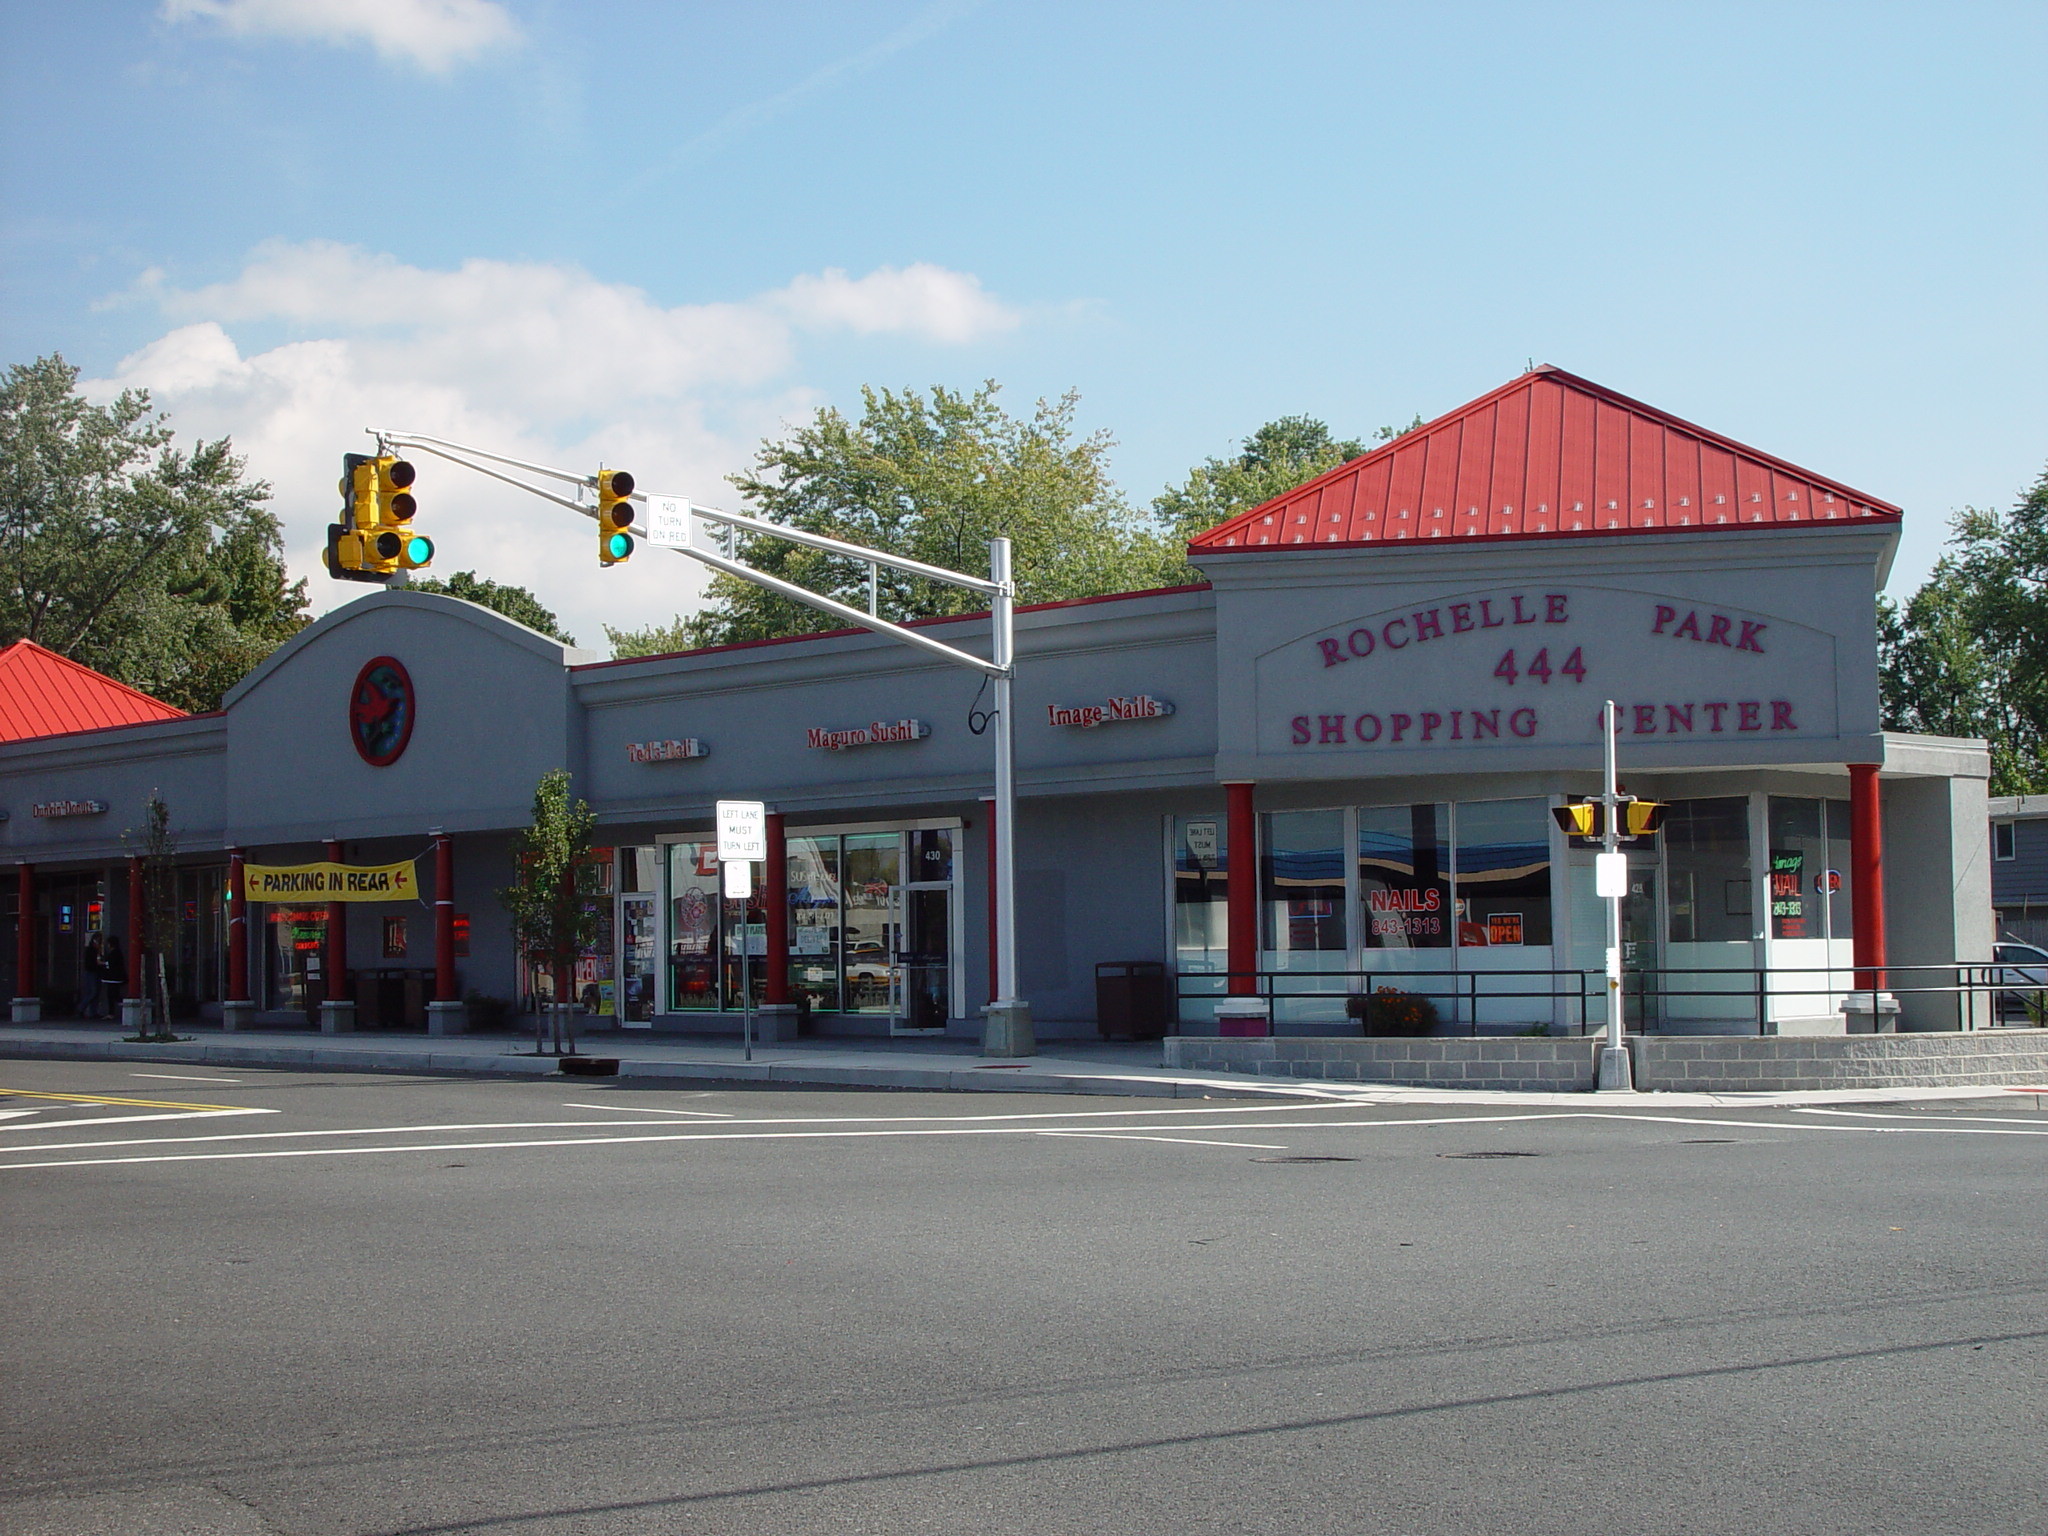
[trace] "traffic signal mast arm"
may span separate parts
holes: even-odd
[[[1014,598],[1014,585],[954,571],[743,514],[727,512],[655,493],[655,499],[675,500],[687,508],[689,543],[662,545],[714,569],[761,586],[853,625],[883,634],[993,678],[1007,678],[1013,672],[1007,660],[983,659],[910,629],[703,548],[695,540],[698,520],[764,535],[972,590],[993,598]],[[599,507],[583,500],[562,496],[488,466],[493,463],[545,476],[582,488],[596,489],[598,477],[569,472],[430,437],[396,432],[374,432],[378,442],[431,453],[596,521],[601,519]],[[650,494],[635,490],[629,500],[644,507]],[[633,535],[647,541],[643,520],[636,519]]]
[[[991,983],[995,998],[985,1010],[984,1055],[1025,1056],[1036,1052],[1028,1003],[1019,996],[1014,684],[1014,600],[1009,539],[989,540],[990,574],[984,579],[752,517],[694,505],[683,497],[658,497],[683,509],[679,541],[653,539],[639,519],[604,530],[659,543],[713,569],[770,590],[855,626],[886,636],[983,675],[994,684],[989,727],[994,747],[994,948]],[[990,599],[990,655],[985,659],[912,629],[757,570],[735,559],[698,546],[699,522],[780,539],[866,563],[870,569],[870,603],[874,600],[873,570],[882,566],[979,593]],[[376,431],[380,447],[399,445],[428,452],[603,523],[606,493],[617,491],[618,471],[606,477],[579,475],[425,436]],[[526,471],[576,486],[580,495],[571,500],[488,466]],[[627,499],[646,508],[650,496],[635,489]],[[598,505],[587,505],[580,492],[598,492]]]

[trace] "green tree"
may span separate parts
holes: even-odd
[[[457,571],[445,581],[430,577],[408,579],[410,590],[443,594],[487,607],[529,628],[569,646],[575,646],[576,640],[561,628],[557,616],[549,610],[526,588],[480,578],[472,571]]]
[[[987,540],[1000,536],[1013,540],[1013,568],[1021,602],[1048,601],[1140,588],[1168,581],[1180,562],[1144,515],[1131,509],[1109,475],[1107,433],[1077,434],[1077,395],[1037,403],[1029,415],[1012,417],[997,404],[998,385],[988,382],[969,395],[936,386],[928,393],[866,388],[858,421],[827,407],[783,439],[764,442],[751,472],[732,476],[733,484],[770,520],[967,573],[987,573]],[[837,620],[741,579],[719,575],[711,582],[705,611],[644,632],[606,630],[619,654],[644,654],[626,647],[670,648],[678,635],[692,647],[838,628]],[[867,590],[866,564],[755,534],[739,541],[748,564],[815,591],[864,608]],[[878,612],[893,620],[974,611],[986,603],[973,592],[883,570]]]
[[[606,624],[605,631],[615,659],[667,654],[690,649],[694,644],[690,620],[678,614],[670,623],[652,625],[637,629],[621,629]]]
[[[1325,422],[1297,414],[1266,423],[1243,441],[1241,452],[1231,458],[1210,458],[1194,468],[1182,484],[1169,487],[1153,500],[1153,510],[1172,536],[1183,543],[1242,512],[1282,494],[1367,451],[1362,440],[1334,438]]]
[[[574,963],[578,953],[595,942],[598,930],[597,904],[587,899],[595,891],[597,868],[588,858],[595,817],[585,801],[571,798],[571,775],[564,768],[547,772],[536,785],[531,822],[514,844],[514,882],[496,893],[512,917],[516,941],[521,955],[551,968],[557,1002],[565,1002],[573,996]]]
[[[1923,586],[1902,605],[1879,599],[1880,680],[1885,722],[1889,728],[1952,736],[1980,736],[1991,742],[1993,795],[2048,792],[2048,471],[2007,512],[1966,508],[1954,516],[1949,546]]]
[[[0,645],[24,637],[187,709],[216,708],[225,690],[307,620],[305,583],[286,583],[280,525],[266,509],[270,486],[245,478],[246,465],[226,439],[176,449],[169,429],[143,392],[125,391],[108,406],[94,406],[76,391],[78,370],[56,355],[9,368],[0,382]]]
[[[127,1039],[155,1043],[177,1041],[172,1025],[166,971],[179,934],[176,907],[176,857],[178,842],[166,804],[154,788],[146,799],[143,827],[124,831],[122,840],[139,859],[139,877],[142,883],[141,932],[130,933],[128,943],[138,950],[145,1008],[138,1035]]]

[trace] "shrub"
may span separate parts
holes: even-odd
[[[1437,1008],[1431,999],[1385,985],[1370,995],[1355,994],[1346,999],[1347,1016],[1363,1021],[1367,1035],[1382,1037],[1426,1036],[1434,1032],[1440,1019]]]

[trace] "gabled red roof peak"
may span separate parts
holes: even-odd
[[[1899,519],[1900,508],[1702,428],[1547,364],[1190,540],[1192,552],[1303,545],[1349,545],[1434,538],[1556,538],[1817,523],[1870,524]]]
[[[0,650],[0,741],[12,741],[71,732],[185,717],[185,712],[24,638]]]

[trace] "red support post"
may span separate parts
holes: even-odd
[[[1226,829],[1227,991],[1230,996],[1256,996],[1258,992],[1257,970],[1258,948],[1258,871],[1257,824],[1253,782],[1230,782],[1225,784],[1227,800]]]
[[[326,998],[333,1003],[348,1000],[347,979],[347,904],[340,902],[326,903]],[[344,845],[340,841],[330,840],[325,845],[325,857],[330,863],[342,863],[345,857]]]
[[[989,1002],[994,1003],[1002,997],[999,987],[998,964],[998,915],[997,834],[994,801],[992,797],[984,797],[986,886],[987,924],[987,959]]]
[[[18,867],[17,928],[17,960],[14,996],[23,999],[36,997],[35,910],[35,884],[34,865],[24,861]]]
[[[145,932],[145,895],[143,861],[140,856],[130,856],[128,863],[128,943],[126,993],[128,1000],[139,1002],[144,998]]]
[[[785,823],[782,812],[767,812],[765,818],[764,891],[760,894],[764,909],[764,963],[766,970],[763,999],[766,1006],[786,1005],[791,1001],[789,982],[790,909]]]
[[[455,960],[455,937],[454,860],[452,838],[444,834],[435,839],[435,1002],[458,1002]]]
[[[1853,953],[1857,988],[1876,990],[1885,987],[1886,939],[1881,802],[1877,764],[1853,764],[1849,766],[1851,797],[1851,845]]]
[[[230,849],[228,880],[228,973],[227,1003],[245,1003],[250,1001],[250,936],[247,905],[244,849]]]

